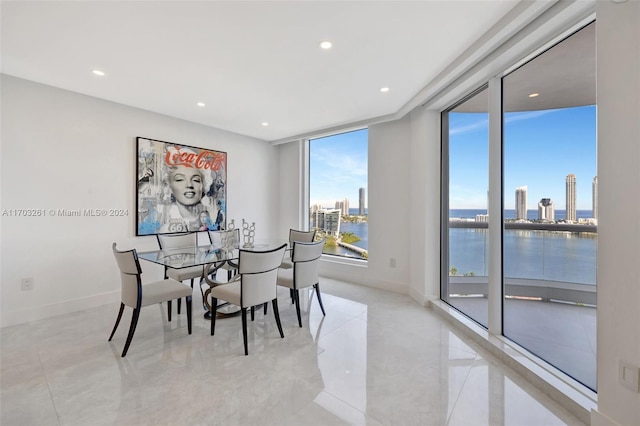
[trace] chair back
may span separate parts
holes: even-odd
[[[120,251],[116,249],[116,243],[112,243],[112,248],[116,262],[120,270],[121,280],[121,300],[123,304],[132,307],[136,307],[138,299],[141,295],[141,280],[140,276],[142,272],[137,255],[136,250]]]
[[[171,234],[156,234],[156,235],[160,249],[168,249],[184,247],[192,247],[197,246],[197,232],[189,232],[191,233]]]
[[[276,249],[268,251],[256,251],[240,250],[239,257],[239,272],[241,275],[241,294],[240,296],[242,307],[254,306],[260,304],[270,301],[276,298],[277,286],[277,275],[279,267],[283,259],[287,244],[284,244]]]
[[[212,244],[218,244],[224,246],[239,246],[240,240],[240,236],[239,229],[234,229],[230,230],[208,231],[210,240]]]
[[[316,230],[308,231],[302,231],[290,229],[289,238],[289,243],[292,248],[294,242],[313,242],[315,238]]]
[[[295,241],[293,244],[293,252],[291,257],[293,262],[293,272],[295,288],[299,289],[318,284],[319,263],[325,243],[325,238],[320,241],[308,243]]]

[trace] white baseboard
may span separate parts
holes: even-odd
[[[53,317],[105,305],[105,304],[116,303],[120,301],[120,290],[74,299],[68,300],[47,305],[14,310],[3,310],[1,320],[0,328],[21,324]]]
[[[608,416],[602,413],[596,409],[591,410],[591,421],[590,426],[623,426],[616,422]]]
[[[430,298],[425,295],[424,292],[422,292],[412,287],[409,287],[409,296],[423,307],[427,307],[429,303]]]

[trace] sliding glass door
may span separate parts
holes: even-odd
[[[442,114],[442,226],[441,299],[488,329],[491,316],[491,332],[499,333],[591,389],[596,390],[596,321],[597,203],[595,71],[595,22],[586,26],[499,78],[492,79],[488,86],[466,97]],[[488,211],[487,191],[501,195],[502,211]],[[497,255],[489,261],[488,248],[502,246],[502,256]],[[491,136],[492,162],[489,168],[489,128],[502,130]],[[502,112],[489,115],[487,105],[499,105]],[[487,225],[488,217],[492,217],[490,241]]]
[[[595,22],[503,77],[503,178],[504,186],[503,279],[504,291],[503,334],[507,337],[589,387],[596,389],[596,308],[597,212],[596,141],[595,71]]]
[[[443,158],[443,169],[448,171],[444,190],[448,195],[443,213],[446,218],[446,248],[443,258],[443,276],[442,291],[443,299],[479,323],[486,327],[488,319],[487,287],[488,267],[488,238],[487,234],[488,216],[488,130],[487,89],[485,86],[447,112],[443,114],[443,151],[447,154]]]

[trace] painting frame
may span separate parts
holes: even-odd
[[[136,180],[135,184],[136,202],[135,224],[136,236],[222,230],[226,229],[227,217],[227,152],[137,136],[136,141]]]

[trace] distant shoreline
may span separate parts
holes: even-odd
[[[576,223],[553,223],[531,222],[520,222],[504,221],[504,229],[529,230],[558,231],[579,232],[588,232],[597,233],[597,225],[593,225]],[[449,228],[475,228],[488,229],[488,222],[479,222],[463,220],[449,220]]]

